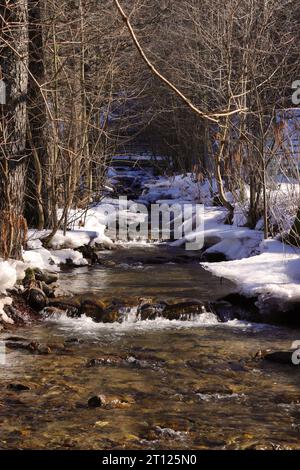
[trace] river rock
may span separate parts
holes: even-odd
[[[288,350],[290,351],[279,351],[269,352],[264,355],[264,359],[271,362],[279,364],[291,365],[291,366],[295,365],[299,365],[293,362],[292,357],[294,351]]]
[[[100,262],[100,258],[97,252],[98,248],[90,245],[83,245],[83,246],[78,248],[78,251],[81,252],[84,258],[90,261],[91,264],[97,264]]]
[[[137,312],[141,319],[142,320],[153,320],[157,318],[158,317],[163,316],[163,313],[167,305],[165,302],[162,302],[154,303],[142,301],[142,302],[138,307],[138,312]]]
[[[213,251],[208,251],[210,252],[205,252],[202,254],[201,261],[208,262],[220,262],[227,261],[227,258],[225,254],[221,252]]]
[[[221,322],[227,322],[234,319],[238,319],[245,318],[244,311],[241,307],[234,305],[227,301],[221,300],[222,301],[209,302],[207,305],[207,310],[213,312],[218,318]]]
[[[48,285],[52,284],[58,281],[58,274],[50,271],[44,270],[43,271],[38,268],[35,268],[34,271],[35,279],[38,281],[43,282]]]
[[[51,352],[51,347],[45,344],[44,345],[34,341],[30,342],[13,342],[7,341],[5,346],[9,349],[20,350],[25,350],[29,352],[43,355],[50,354]]]
[[[222,322],[222,310],[224,313],[225,302],[227,303],[227,307],[231,306],[230,309],[232,314],[234,318],[255,322],[262,322],[263,319],[259,310],[256,304],[257,298],[255,297],[248,297],[243,295],[239,293],[231,293],[223,298],[216,302],[211,304],[215,309],[216,313],[220,316]]]
[[[29,391],[30,389],[31,388],[27,386],[19,383],[10,383],[7,388],[10,390],[15,391],[21,392],[22,391]]]
[[[47,315],[48,313],[50,317],[52,312],[54,314],[57,313],[65,313],[71,318],[77,318],[81,316],[80,309],[80,303],[78,303],[72,298],[64,298],[60,297],[62,298],[49,299],[49,306],[45,309],[42,311]]]
[[[65,340],[64,344],[70,345],[71,344],[82,344],[84,342],[83,339],[82,339],[75,337],[71,337],[73,338],[69,338]]]
[[[149,299],[143,299],[138,307],[138,313],[142,320],[152,320],[158,317],[162,317],[171,320],[184,320],[189,319],[191,315],[204,313],[205,307],[201,301],[197,300],[185,300],[178,302],[171,302],[160,301],[156,302]]]
[[[46,297],[50,298],[54,298],[55,296],[55,288],[51,287],[47,284],[44,282],[39,282],[40,286],[39,286],[46,296]]]
[[[92,293],[90,294],[80,295],[68,298],[64,297],[49,300],[49,305],[52,307],[57,308],[66,312],[68,316],[75,318],[84,315],[93,319],[94,322],[112,323],[121,320],[120,308],[121,304],[117,302],[113,302],[107,306],[107,304],[98,296]]]
[[[65,310],[63,310],[53,306],[47,306],[42,310],[41,315],[46,318],[50,318],[56,316],[58,317],[64,314],[65,314]]]
[[[188,319],[191,315],[205,313],[205,308],[204,304],[200,301],[196,300],[189,300],[187,301],[180,302],[173,304],[167,304],[167,305],[163,312],[163,316],[169,320],[180,319]]]
[[[111,409],[118,408],[125,408],[129,407],[133,402],[134,404],[134,399],[130,397],[129,397],[125,399],[119,397],[113,396],[109,396],[101,394],[91,397],[88,401],[88,407],[91,408],[96,408],[103,407]]]
[[[45,294],[41,289],[36,288],[32,288],[27,291],[26,292],[26,296],[28,304],[32,309],[39,312],[40,311],[44,309],[47,304],[47,298]]]
[[[86,365],[86,367],[91,368],[104,365],[118,366],[126,363],[126,358],[120,356],[108,355],[103,355],[102,357],[94,358],[88,361]]]
[[[104,395],[98,395],[91,397],[88,401],[88,407],[91,408],[97,408],[102,406],[106,403]]]
[[[104,303],[100,300],[96,298],[88,298],[90,299],[85,299],[81,302],[80,311],[81,314],[85,314],[86,316],[91,318],[96,322],[104,322],[108,319],[106,319],[105,311],[105,307]]]

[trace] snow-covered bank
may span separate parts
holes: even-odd
[[[289,247],[278,241],[270,239],[262,242],[259,247],[260,253],[254,256],[235,260],[217,263],[204,263],[203,265],[216,276],[223,277],[235,282],[240,292],[245,295],[258,297],[258,306],[263,307],[263,302],[270,303],[274,306],[275,300],[283,309],[285,304],[287,309],[290,302],[296,302],[300,301],[300,249]]]
[[[190,221],[185,221],[184,228],[191,227],[184,231],[184,237],[171,243],[178,247],[192,240],[198,233],[203,235],[204,242],[203,253],[207,260],[219,258],[228,260],[216,263],[207,262],[202,265],[215,275],[233,281],[240,293],[246,296],[258,298],[257,304],[262,311],[265,305],[274,305],[274,298],[277,305],[285,304],[284,308],[289,309],[288,303],[300,301],[300,250],[287,246],[275,239],[263,241],[262,226],[259,222],[255,231],[241,225],[245,222],[244,207],[230,199],[235,208],[233,226],[225,223],[227,212],[221,207],[213,205],[216,194],[216,186],[214,181],[198,182],[192,174],[172,177],[155,176],[146,176],[142,186],[143,190],[137,201],[144,204],[147,209],[151,203],[159,204],[166,203],[171,206],[174,204],[205,205],[203,223],[195,228]],[[23,262],[9,261],[0,261],[0,293],[5,295],[7,290],[12,288],[16,282],[22,280],[28,267],[38,268],[45,270],[59,271],[61,264],[71,263],[75,266],[86,266],[88,262],[83,253],[87,256],[90,248],[96,252],[103,249],[111,249],[119,243],[118,238],[110,238],[111,234],[108,230],[114,217],[118,215],[118,222],[126,220],[127,227],[138,225],[144,221],[145,214],[130,208],[134,202],[123,198],[107,197],[84,212],[74,209],[69,212],[69,226],[73,229],[66,232],[58,231],[47,248],[43,247],[43,239],[50,231],[29,231],[27,246],[23,254]],[[295,183],[280,182],[283,191],[277,194],[278,207],[274,202],[273,214],[284,204],[288,204],[287,197],[288,191],[299,191]],[[285,228],[288,229],[293,217],[290,210],[289,221],[285,219]],[[129,238],[127,242],[129,246],[133,239]],[[142,237],[138,243],[146,243]]]
[[[167,199],[169,203],[190,201],[205,204],[204,219],[204,245],[206,249],[205,253],[221,253],[228,259],[217,263],[202,263],[204,267],[215,275],[233,281],[240,293],[246,296],[258,298],[257,306],[263,311],[266,306],[288,309],[291,304],[300,301],[300,249],[289,246],[275,239],[263,240],[262,223],[257,224],[258,230],[253,230],[239,225],[245,224],[245,212],[247,208],[247,202],[243,208],[239,203],[235,204],[231,194],[227,195],[235,207],[233,225],[225,225],[226,211],[218,207],[211,207],[216,184],[206,182],[201,183],[195,181],[192,174],[167,179],[161,177],[156,184],[149,187],[147,194],[143,196],[144,200],[151,202],[163,202]],[[295,181],[280,178],[274,188],[269,193],[271,212],[270,216],[272,224],[276,224],[283,230],[289,230],[295,216],[299,194],[299,183]],[[193,238],[197,233],[197,229],[180,241],[174,242],[177,245]],[[198,230],[203,230],[202,225]]]

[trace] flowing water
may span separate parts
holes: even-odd
[[[136,310],[132,308],[125,317],[123,323],[109,324],[98,324],[85,317],[73,319],[62,316],[48,319],[41,323],[28,326],[17,331],[24,339],[50,345],[50,354],[34,354],[23,350],[7,349],[5,364],[0,365],[0,447],[4,449],[18,448],[23,449],[194,449],[299,448],[300,430],[300,379],[297,367],[272,364],[252,358],[259,349],[289,349],[293,340],[300,339],[300,331],[233,320],[227,323],[219,323],[212,313],[197,314],[189,321],[171,321],[161,318],[151,321],[138,321]],[[150,247],[136,250],[132,248],[107,255],[107,265],[91,268],[81,268],[61,274],[61,288],[70,293],[92,292],[111,298],[125,299],[129,297],[152,296],[159,298],[189,298],[205,300],[214,300],[233,290],[233,286],[210,275],[196,262],[175,263],[168,258],[157,263],[157,248]],[[98,408],[88,408],[88,399],[97,394],[106,395],[106,404]],[[30,387],[27,391],[11,390],[9,384],[20,384]],[[87,362],[97,358],[101,359],[96,367],[87,367]],[[7,333],[0,336],[2,340],[12,335]]]

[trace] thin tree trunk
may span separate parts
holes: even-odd
[[[4,258],[11,257],[21,259],[22,255],[22,248],[26,235],[26,222],[23,216],[26,170],[27,166],[26,143],[27,109],[26,105],[28,80],[28,17],[27,0],[12,0],[0,4],[2,37],[1,39],[4,43],[4,50],[1,55],[0,63],[3,75],[7,88],[7,103],[1,106],[1,126],[0,167],[0,216],[0,256]]]
[[[45,184],[43,184],[43,174],[48,162],[47,145],[45,135],[45,130],[47,126],[47,114],[44,99],[40,88],[45,79],[43,39],[41,8],[41,2],[36,0],[28,0],[29,28],[29,68],[30,74],[29,78],[28,113],[29,122],[28,131],[28,147],[31,152],[30,170],[31,176],[29,180],[27,207],[28,220],[40,230],[44,228],[45,224],[45,219],[48,220],[47,208],[48,192]]]

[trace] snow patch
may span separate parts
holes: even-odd
[[[14,321],[5,313],[4,308],[7,305],[12,305],[12,298],[8,297],[3,297],[5,298],[0,298],[0,320],[6,323],[13,324],[14,324]]]
[[[5,293],[7,289],[9,289],[13,288],[17,280],[17,271],[15,267],[10,263],[7,261],[0,261],[0,293]]]
[[[284,300],[300,301],[300,250],[292,247],[288,247],[280,242],[275,240],[268,240],[261,243],[260,247],[261,253],[255,256],[250,257],[237,260],[217,263],[203,263],[204,267],[215,275],[221,277],[231,280],[237,285],[241,293],[249,297],[265,295],[280,298]]]

